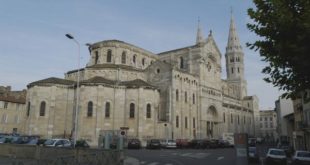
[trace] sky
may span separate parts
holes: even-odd
[[[259,38],[246,28],[246,24],[251,21],[247,14],[247,9],[254,6],[252,2],[248,0],[126,0],[31,0],[24,1],[20,0],[2,0],[0,7],[0,13],[1,17],[0,26],[0,86],[11,86],[13,91],[25,89],[28,83],[51,77],[64,78],[64,73],[71,70],[77,69],[78,53],[77,45],[64,36],[68,33],[72,34],[81,46],[81,67],[85,67],[89,59],[89,53],[85,43],[94,43],[105,40],[114,39],[124,41],[155,53],[171,50],[195,44],[198,18],[206,38],[211,29],[213,36],[222,54],[222,78],[226,79],[226,70],[224,60],[232,8],[239,37],[245,56],[245,75],[248,85],[248,95],[258,95],[261,110],[274,109],[274,102],[280,94],[277,88],[261,80],[268,75],[261,74],[262,68],[268,64],[261,61],[259,54],[246,47],[246,42],[253,42]]]

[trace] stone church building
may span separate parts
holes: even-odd
[[[212,138],[218,138],[224,133],[244,132],[255,135],[254,111],[258,111],[258,100],[256,96],[247,96],[247,84],[244,74],[244,54],[240,44],[233,17],[231,19],[228,40],[225,54],[227,79],[221,79],[222,70],[221,61],[222,55],[216,44],[211,31],[206,39],[203,35],[199,24],[196,41],[194,45],[156,54],[134,45],[118,40],[107,40],[95,43],[89,46],[90,54],[90,59],[85,67],[77,70],[73,70],[66,73],[64,79],[51,77],[28,84],[26,103],[26,120],[24,126],[25,133],[40,135],[44,137],[67,137],[73,134],[75,123],[75,110],[78,109],[77,124],[77,137],[86,139],[94,146],[98,141],[99,136],[103,131],[126,129],[126,138],[140,138],[143,142],[151,138],[193,139]],[[78,108],[74,107],[78,99]],[[77,83],[78,76],[80,81]]]

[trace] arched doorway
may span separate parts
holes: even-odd
[[[206,129],[207,127],[206,133],[208,138],[212,138],[215,137],[215,128],[218,123],[217,120],[218,122],[218,113],[216,108],[214,107],[216,106],[211,105],[207,110],[207,124]]]

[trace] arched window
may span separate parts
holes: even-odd
[[[193,99],[192,97],[193,101],[192,99],[193,104],[195,104],[195,94],[193,92]]]
[[[225,113],[223,113],[223,121],[225,124]]]
[[[179,92],[177,88],[176,93],[176,101],[180,100],[179,99]]]
[[[233,74],[234,73],[234,69],[232,67],[231,69],[231,73]]]
[[[95,64],[99,63],[98,62],[99,56],[98,51],[95,51]]]
[[[180,127],[179,126],[179,116],[176,116],[176,128]]]
[[[28,102],[27,109],[27,117],[31,116],[30,115],[30,112],[31,102]]]
[[[240,73],[240,70],[238,66],[237,71],[238,69],[238,73]]]
[[[105,118],[109,118],[110,116],[110,104],[108,101],[105,106]]]
[[[108,50],[107,55],[107,62],[111,62],[112,60],[112,50]]]
[[[231,113],[231,123],[233,123],[233,115]]]
[[[88,104],[87,113],[87,117],[92,117],[93,111],[93,105],[92,101],[89,101]]]
[[[187,117],[185,117],[185,128],[187,129],[188,128]]]
[[[136,104],[132,103],[130,105],[130,112],[129,116],[130,118],[134,118],[135,116],[135,105]]]
[[[195,118],[193,118],[193,127],[194,129],[196,124],[195,123]]]
[[[122,64],[126,64],[126,54],[125,50],[122,54],[122,59],[121,57],[122,63]]]
[[[133,58],[133,62],[135,65],[136,61],[136,55],[134,55]]]
[[[151,104],[147,104],[146,115],[147,118],[151,118]]]
[[[142,64],[144,67],[145,63],[145,58],[143,58],[142,60]]]
[[[185,99],[184,97],[186,103],[187,101],[187,92],[185,92],[185,97],[184,95]]]
[[[45,101],[42,101],[40,105],[40,116],[45,116],[45,113],[46,105]]]
[[[183,57],[180,57],[180,69],[183,69],[184,67],[184,61]]]

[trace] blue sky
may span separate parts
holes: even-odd
[[[262,80],[265,75],[261,74],[261,70],[266,64],[260,61],[258,53],[248,49],[244,43],[253,41],[258,38],[246,28],[246,23],[250,21],[245,10],[253,5],[251,1],[247,0],[144,0],[31,0],[25,1],[17,0],[1,0],[0,11],[1,18],[0,25],[0,85],[11,86],[13,90],[20,90],[25,88],[28,83],[50,77],[64,78],[64,73],[77,68],[77,46],[63,35],[70,32],[81,44],[81,67],[86,65],[89,58],[89,54],[85,43],[93,43],[109,39],[118,39],[156,53],[191,45],[195,43],[198,16],[206,37],[211,29],[222,54],[222,70],[223,78],[226,77],[224,58],[228,35],[230,16],[230,7],[233,7],[233,13],[239,36],[245,55],[246,78],[248,83],[248,95],[258,95],[260,102],[260,109],[274,108],[274,102],[280,94],[278,90]]]

